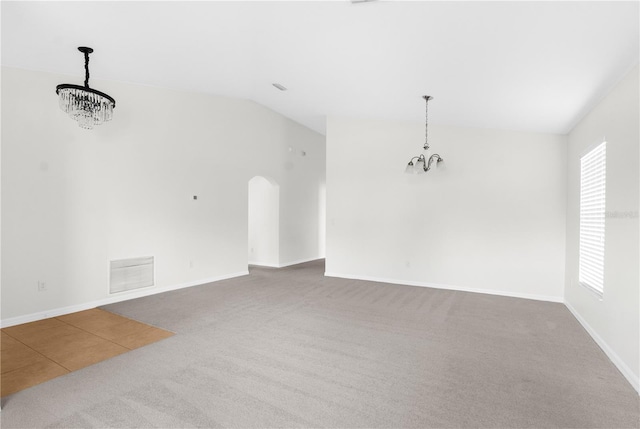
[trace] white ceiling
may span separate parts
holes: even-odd
[[[326,116],[332,115],[424,121],[424,93],[434,96],[429,109],[430,123],[566,134],[639,60],[639,2],[582,2],[380,1],[354,4],[344,1],[255,2],[2,2],[2,65],[72,75],[71,83],[83,83],[83,59],[76,46],[92,46],[91,77],[251,99],[324,134]],[[272,87],[275,81],[290,89],[284,93]]]

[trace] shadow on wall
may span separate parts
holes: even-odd
[[[256,176],[248,181],[248,264],[254,265],[278,267],[280,262],[279,253],[279,222],[280,214],[279,210],[280,186],[274,179],[261,176]]]

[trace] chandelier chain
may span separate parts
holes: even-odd
[[[429,96],[425,97],[425,143],[424,148],[425,150],[429,149],[428,140],[428,104],[429,98],[427,97]]]
[[[85,51],[84,53],[85,61],[85,79],[84,86],[89,89],[89,52]]]

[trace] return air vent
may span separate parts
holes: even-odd
[[[115,293],[152,286],[154,285],[154,257],[143,257],[110,261],[110,293]]]

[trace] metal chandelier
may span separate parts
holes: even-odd
[[[444,160],[437,154],[432,155],[427,159],[424,154],[419,154],[421,155],[412,157],[405,170],[405,173],[414,174],[423,174],[430,170],[434,160],[436,161],[436,165]],[[426,95],[422,97],[425,101],[426,105],[425,112],[425,143],[423,147],[425,151],[429,149],[428,138],[428,102],[434,97]],[[414,160],[417,160],[414,165]]]
[[[86,129],[92,129],[94,125],[99,125],[112,119],[115,100],[110,96],[102,92],[89,87],[89,54],[93,52],[93,49],[88,47],[78,47],[78,50],[84,54],[85,62],[85,77],[84,86],[69,84],[61,84],[56,87],[56,92],[59,97],[59,107],[72,118],[77,121],[80,127]]]

